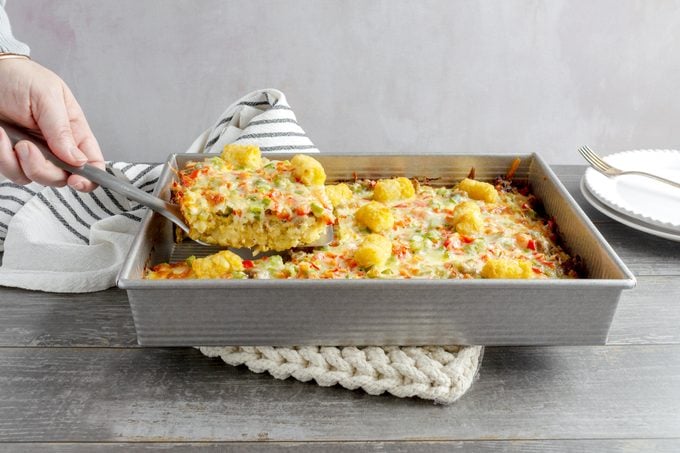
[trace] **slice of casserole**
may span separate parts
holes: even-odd
[[[179,181],[173,184],[173,197],[179,205],[190,229],[189,237],[211,244],[238,248],[245,247],[263,251],[270,250],[279,251],[311,243],[318,239],[325,230],[326,226],[334,222],[333,208],[325,192],[324,184],[326,177],[324,170],[320,163],[308,155],[296,155],[290,160],[270,160],[261,156],[258,146],[230,144],[226,146],[220,157],[213,157],[201,162],[192,162],[179,172]]]

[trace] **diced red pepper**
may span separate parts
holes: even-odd
[[[393,254],[400,257],[406,254],[409,249],[408,248],[405,244],[403,244],[397,243],[399,244],[393,245]]]
[[[535,240],[531,239],[527,242],[527,247],[531,250],[535,251],[536,250],[536,246],[534,241]]]
[[[249,269],[253,267],[254,265],[253,261],[251,260],[243,260],[242,264],[245,269]]]
[[[208,202],[212,205],[216,205],[224,201],[225,197],[219,193],[213,192],[204,195]]]
[[[181,175],[182,185],[186,187],[190,187],[194,184],[195,180],[186,175]]]
[[[460,235],[461,241],[468,244],[474,242],[474,238],[469,237],[464,235]]]
[[[551,217],[547,222],[548,229],[551,231],[555,231],[556,227],[556,222],[554,217]]]
[[[548,261],[547,261],[543,259],[539,259],[539,262],[542,264],[551,268],[555,268],[555,263]]]

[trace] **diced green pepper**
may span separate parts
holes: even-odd
[[[324,210],[322,206],[320,204],[316,203],[313,202],[311,205],[311,210],[314,215],[318,217],[319,216],[323,214]]]

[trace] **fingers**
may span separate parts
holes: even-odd
[[[81,140],[78,144],[78,148],[84,152],[88,157],[89,162],[88,163],[101,169],[101,170],[105,170],[105,163],[102,157],[97,143],[93,136]],[[76,175],[71,175],[67,180],[68,185],[79,191],[88,192],[93,190],[98,186],[82,176]],[[93,155],[93,159],[89,157]]]
[[[80,107],[69,89],[60,78],[50,71],[33,62],[18,65],[0,65],[0,101],[0,116],[24,127],[39,131],[43,136],[52,153],[61,160],[73,166],[79,167],[87,162],[101,168],[105,168],[101,151]],[[48,185],[62,186],[68,182],[76,189],[87,191],[91,190],[96,186],[80,176],[70,175],[49,162],[45,158],[33,144],[28,142],[17,143],[13,148],[4,132],[0,136],[0,172],[15,182],[25,184],[31,180]]]
[[[53,153],[62,160],[74,166],[80,166],[87,162],[88,158],[77,148],[73,133],[71,126],[71,119],[66,106],[65,97],[65,87],[62,85],[57,88],[53,88],[45,91],[35,98],[35,108],[33,112],[33,116],[44,137]]]
[[[98,185],[79,175],[71,174],[66,181],[68,185],[76,190],[83,192],[89,192],[95,189]],[[99,162],[90,162],[90,164],[97,167],[102,170],[105,170],[105,162],[101,161]]]
[[[0,127],[0,174],[4,175],[14,183],[24,185],[31,182],[29,178],[24,173],[19,163],[18,158],[13,149],[10,141],[4,130]]]
[[[77,190],[84,191],[91,191],[97,186],[81,176],[70,175],[47,161],[34,144],[27,141],[18,142],[13,149],[10,141],[5,132],[0,127],[0,173],[4,175],[14,183],[24,185],[34,181],[44,185],[60,187],[67,184]],[[97,162],[92,164],[104,169],[104,162]]]
[[[77,146],[85,155],[90,163],[97,162],[103,162],[103,156],[98,143],[79,104],[68,87],[64,85],[64,101],[69,116],[72,133]]]
[[[88,163],[103,170],[105,169],[105,164],[98,144],[95,138],[91,132],[83,115],[81,120],[74,122],[72,126],[78,147],[88,157]],[[70,175],[67,181],[68,185],[79,191],[88,192],[96,188],[98,186],[80,175]]]
[[[97,141],[93,134],[82,110],[75,98],[67,87],[65,87],[65,99],[66,105],[71,121],[71,127],[76,144],[79,150],[83,152],[88,159],[88,163],[103,170],[105,169],[105,165],[101,150]],[[77,190],[84,191],[92,191],[97,185],[78,175],[71,175],[68,179],[68,184]]]
[[[59,187],[66,185],[69,174],[60,169],[50,162],[46,160],[38,148],[32,143],[28,141],[21,141],[15,144],[14,151],[18,158],[18,162],[22,171],[26,178],[44,185]]]

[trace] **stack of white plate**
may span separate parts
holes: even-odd
[[[680,242],[680,189],[646,177],[628,175],[609,178],[589,167],[581,180],[581,191],[588,202],[601,212],[611,218],[635,229],[657,236]],[[610,165],[625,170],[635,170],[649,172],[680,183],[680,151],[672,150],[636,150],[618,153],[603,157]]]

